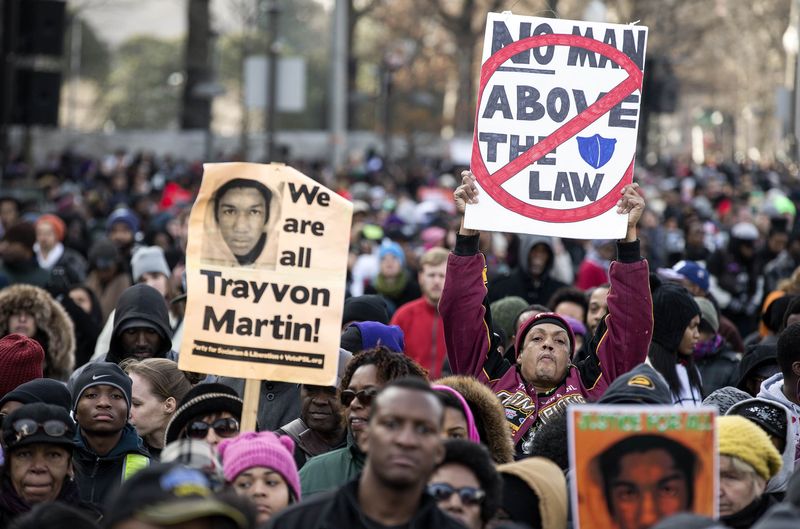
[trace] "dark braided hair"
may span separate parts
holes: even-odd
[[[358,368],[367,365],[376,365],[378,379],[384,384],[392,380],[404,377],[419,377],[427,380],[427,370],[409,357],[402,353],[393,352],[384,345],[356,353],[349,362],[346,368],[339,387],[339,391],[347,389],[354,373]]]

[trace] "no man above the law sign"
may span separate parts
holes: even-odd
[[[640,26],[592,23],[488,13],[479,88],[471,166],[481,191],[478,204],[468,206],[465,221],[467,228],[560,236],[584,239],[624,237],[627,218],[615,212],[622,187],[632,181],[647,33],[647,28]]]

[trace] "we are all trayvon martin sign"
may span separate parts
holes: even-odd
[[[491,13],[487,17],[471,164],[481,191],[479,203],[467,207],[465,222],[467,228],[541,234],[585,239],[624,237],[628,217],[615,213],[622,187],[632,182],[647,35],[647,28],[642,26],[594,23]]]

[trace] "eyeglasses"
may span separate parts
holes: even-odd
[[[434,483],[428,485],[427,490],[430,495],[434,497],[437,502],[446,501],[455,493],[459,495],[461,502],[465,505],[479,505],[485,499],[485,492],[479,488],[471,487],[463,487],[457,489],[446,483]]]
[[[378,390],[374,388],[367,388],[369,389],[364,389],[357,392],[348,389],[341,392],[340,399],[344,406],[349,406],[356,397],[365,407],[371,405],[378,392]]]
[[[209,423],[202,421],[195,421],[189,424],[186,429],[186,437],[200,440],[205,439],[209,431],[213,429],[216,435],[223,438],[228,438],[236,436],[239,432],[240,425],[236,419],[232,418],[222,418]]]
[[[58,420],[48,420],[43,423],[39,423],[31,419],[19,419],[12,424],[13,429],[16,433],[16,441],[18,442],[24,438],[31,436],[41,431],[51,437],[61,437],[65,435],[69,428],[65,422]]]

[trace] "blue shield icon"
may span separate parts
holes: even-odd
[[[588,164],[596,169],[598,169],[607,163],[611,158],[614,152],[617,139],[605,138],[596,133],[593,137],[576,137],[581,158]]]

